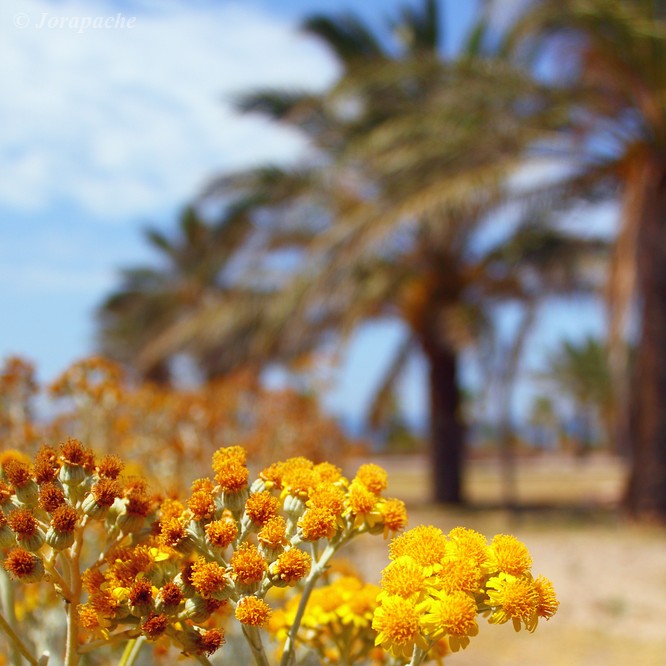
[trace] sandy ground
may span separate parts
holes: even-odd
[[[397,496],[407,497],[410,510],[410,527],[423,523],[436,525],[447,531],[458,523],[477,529],[490,537],[496,532],[512,532],[527,544],[533,556],[535,574],[544,574],[553,580],[561,605],[558,614],[548,622],[542,622],[534,635],[526,632],[515,633],[510,625],[492,626],[481,620],[481,630],[468,649],[449,658],[449,666],[666,666],[666,529],[633,525],[624,522],[611,510],[620,493],[624,470],[616,461],[603,459],[588,461],[582,465],[564,461],[535,461],[522,466],[519,482],[521,497],[528,502],[562,505],[525,512],[517,519],[500,510],[451,513],[427,504],[426,460],[382,461],[397,481],[388,488]],[[379,539],[368,539],[354,548],[354,559],[370,580],[375,578],[386,563],[386,544]],[[497,491],[496,466],[484,463],[473,465],[470,492],[485,501],[492,501],[493,482]],[[577,512],[577,503],[587,510]]]

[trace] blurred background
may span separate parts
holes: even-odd
[[[666,474],[666,149],[666,3],[659,0],[427,0],[151,1],[5,0],[0,8],[0,56],[6,67],[0,114],[0,211],[2,215],[0,356],[7,359],[0,377],[0,429],[8,446],[33,448],[45,437],[76,435],[100,449],[122,446],[153,467],[155,447],[168,451],[152,473],[188,484],[217,446],[241,441],[261,460],[300,454],[348,465],[372,458],[392,471],[391,492],[408,501],[412,524],[467,525],[488,533],[511,530],[524,540],[561,595],[561,613],[535,637],[485,630],[468,651],[450,658],[459,664],[659,664],[664,654]],[[379,550],[367,573],[376,577],[386,558]]]

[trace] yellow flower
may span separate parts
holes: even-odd
[[[337,530],[337,521],[335,515],[325,508],[313,507],[309,507],[299,520],[297,524],[304,541],[316,541],[322,538],[331,539],[335,534]]]
[[[220,448],[212,455],[212,464],[213,470],[217,473],[221,471],[231,463],[236,463],[242,465],[246,464],[247,455],[245,450],[239,446],[229,446],[231,447]]]
[[[450,531],[448,535],[449,541],[446,549],[447,557],[453,559],[465,559],[470,558],[478,565],[483,565],[488,560],[489,552],[485,537],[474,530],[462,527],[456,527]]]
[[[222,599],[228,596],[228,586],[230,582],[227,576],[225,569],[215,562],[208,562],[203,559],[199,559],[192,565],[190,579],[192,584],[198,593],[205,599],[211,597]]]
[[[392,561],[403,555],[409,555],[424,568],[426,577],[442,569],[441,561],[446,552],[447,541],[446,537],[438,527],[421,525],[406,532],[392,540],[389,549],[389,555]]]
[[[499,534],[493,538],[490,547],[490,557],[487,565],[490,572],[498,571],[510,574],[516,576],[520,576],[528,572],[532,564],[532,559],[526,546],[515,537],[511,535]]]
[[[386,567],[382,572],[380,599],[390,596],[398,596],[415,600],[419,598],[425,589],[426,582],[423,567],[410,556],[404,555],[397,558]]]
[[[511,619],[515,630],[520,631],[523,622],[529,631],[535,631],[538,619],[537,613],[540,597],[530,576],[518,577],[501,571],[496,577],[492,577],[486,584],[488,599],[488,605],[495,609],[489,619],[490,623],[502,624]]]
[[[238,529],[235,521],[223,518],[219,520],[213,521],[207,524],[205,530],[208,542],[215,547],[223,549],[230,545],[237,535]]]
[[[441,589],[447,592],[459,591],[471,593],[475,593],[480,590],[483,573],[481,568],[471,557],[454,558],[447,556],[442,561],[442,569],[437,573],[436,580],[436,586]]]
[[[297,548],[292,548],[281,553],[275,562],[270,565],[269,570],[271,576],[277,579],[276,584],[279,582],[288,585],[293,585],[306,576],[310,571],[312,559],[309,554]]]
[[[410,658],[415,644],[424,650],[428,650],[428,644],[420,633],[420,611],[413,602],[398,596],[386,597],[374,612],[372,627],[378,634],[375,640],[375,645],[380,645],[393,656],[406,659]]]
[[[315,487],[319,481],[319,477],[314,468],[314,463],[303,457],[295,457],[287,460],[282,463],[281,474],[281,484],[283,488],[282,497],[290,495],[306,500],[311,490]]]
[[[344,602],[335,610],[342,624],[345,625],[352,625],[357,628],[364,629],[370,627],[373,618],[374,612],[378,604],[377,599],[380,588],[375,585],[362,583],[356,579],[354,584],[348,584],[349,588],[343,592]],[[354,579],[346,579],[350,582]]]
[[[277,515],[279,507],[279,500],[267,491],[255,493],[250,495],[245,504],[245,513],[252,523],[261,526],[265,525],[269,519]]]
[[[141,625],[141,629],[148,639],[153,641],[160,637],[166,630],[169,624],[169,619],[163,614],[151,613],[148,617]]]
[[[372,528],[382,520],[382,515],[377,509],[378,497],[363,484],[357,480],[353,480],[348,489],[347,503],[348,507],[345,513],[354,516],[353,527],[358,528],[362,526],[366,523]]]
[[[539,599],[537,606],[537,612],[538,616],[548,619],[556,613],[559,606],[559,602],[556,597],[552,582],[544,576],[539,576],[533,583]]]
[[[287,544],[286,531],[286,523],[283,517],[278,515],[273,517],[266,522],[257,535],[260,543],[267,548],[272,549],[278,548]]]
[[[314,470],[318,478],[319,484],[334,484],[343,481],[347,482],[342,475],[342,470],[335,465],[329,462],[323,462],[315,465]]]
[[[327,483],[319,483],[311,492],[310,496],[305,506],[322,508],[327,510],[334,515],[338,516],[342,514],[345,508],[345,493],[340,487]]]
[[[231,559],[232,578],[241,585],[251,585],[259,583],[262,579],[267,568],[267,564],[259,552],[255,545],[244,543],[233,555]]]
[[[271,609],[265,601],[254,596],[247,596],[241,598],[236,606],[235,617],[243,624],[260,627],[264,626],[268,621],[272,613]]]
[[[478,626],[476,620],[476,616],[478,612],[477,606],[472,596],[460,591],[456,591],[449,593],[443,591],[438,593],[429,601],[427,613],[423,615],[421,622],[431,640],[437,640],[447,634],[450,648],[454,652],[469,645],[469,637],[478,634]]]
[[[38,582],[44,575],[44,566],[41,558],[32,552],[19,548],[9,551],[2,566],[16,579],[26,583]]]
[[[193,492],[190,498],[188,499],[187,504],[195,520],[200,521],[210,520],[214,517],[216,508],[213,495],[211,492],[201,490]]]
[[[216,472],[215,479],[224,493],[233,495],[240,493],[247,488],[249,474],[249,470],[245,465],[234,459],[230,459],[224,467],[219,467]]]
[[[384,528],[383,534],[385,538],[394,533],[403,529],[408,524],[408,517],[406,507],[403,501],[392,498],[379,500],[378,509],[383,518]]]
[[[388,486],[388,475],[386,471],[376,464],[368,463],[360,466],[357,472],[355,480],[361,483],[369,490],[377,496]]]

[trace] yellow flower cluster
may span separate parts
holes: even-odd
[[[511,620],[516,631],[524,625],[530,631],[534,631],[540,618],[548,619],[557,611],[558,603],[551,582],[543,576],[534,579],[530,571],[532,561],[526,546],[511,535],[496,535],[489,545],[484,536],[472,530],[460,527],[454,529],[447,535],[434,526],[419,526],[395,538],[390,545],[390,563],[382,573],[381,590],[372,625],[377,632],[375,642],[396,657],[410,659],[415,649],[425,654],[444,638],[453,652],[465,647],[478,632],[477,617],[479,613],[489,616],[490,623],[504,623]]]
[[[97,457],[77,440],[69,438],[56,449],[44,445],[33,459],[13,451],[0,454],[0,555],[4,569],[19,583],[46,583],[66,604],[66,653],[63,664],[78,664],[78,657],[104,644],[120,644],[124,641],[149,641],[165,655],[171,646],[202,663],[225,643],[224,624],[236,619],[258,665],[268,666],[260,629],[284,642],[281,664],[293,664],[300,649],[315,650],[324,663],[381,663],[382,649],[411,664],[466,646],[478,630],[477,615],[483,612],[493,624],[510,621],[533,632],[540,618],[550,618],[559,606],[550,581],[530,574],[531,558],[525,546],[512,536],[498,535],[490,542],[472,530],[457,527],[447,535],[434,526],[421,526],[394,537],[389,546],[390,564],[382,573],[381,587],[366,584],[353,575],[330,574],[330,560],[346,543],[360,534],[395,535],[407,525],[405,504],[382,495],[388,484],[386,472],[375,464],[363,464],[352,479],[345,477],[337,466],[297,457],[270,464],[252,480],[244,449],[235,445],[217,450],[212,457],[212,477],[195,480],[188,498],[157,497],[141,477],[123,475],[123,462],[115,456]],[[323,576],[327,584],[316,587]]]

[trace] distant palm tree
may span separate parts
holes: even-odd
[[[550,396],[544,395],[536,395],[532,401],[528,417],[528,422],[534,431],[534,443],[539,447],[545,449],[552,449],[560,442],[562,430],[561,427],[561,420],[558,416],[554,401]]]
[[[580,444],[579,452],[584,453],[592,445],[597,427],[601,430],[601,443],[608,446],[613,438],[615,399],[608,356],[607,346],[597,339],[588,337],[578,343],[564,341],[558,349],[550,355],[543,370],[538,376],[555,390],[560,402],[564,400],[570,403],[579,431],[577,435]]]
[[[266,295],[261,309],[253,308],[257,326],[237,358],[291,358],[337,334],[345,336],[362,321],[379,317],[398,317],[409,330],[379,390],[374,412],[378,415],[412,353],[422,353],[428,362],[435,499],[448,502],[461,502],[464,430],[459,379],[459,351],[488,330],[490,306],[511,299],[533,306],[545,294],[577,287],[574,277],[584,255],[594,245],[545,226],[526,224],[504,230],[500,242],[481,247],[480,239],[494,223],[487,213],[517,194],[507,188],[507,177],[524,161],[525,152],[538,135],[558,125],[557,113],[549,106],[544,88],[503,61],[482,56],[484,22],[472,33],[460,59],[444,63],[438,51],[442,40],[436,1],[426,0],[419,9],[406,9],[396,31],[400,38],[398,49],[387,47],[356,19],[313,18],[305,26],[328,44],[341,62],[345,74],[331,94],[319,95],[266,91],[244,97],[240,106],[300,128],[311,139],[314,157],[305,165],[290,169],[271,167],[228,176],[211,186],[212,195],[253,199],[255,203],[256,249],[261,257],[243,277]],[[210,349],[231,335],[241,310],[222,297],[205,302],[191,316],[181,318],[148,347],[142,359],[155,359],[180,349]]]
[[[564,82],[579,101],[570,112],[570,136],[577,139],[582,154],[578,172],[620,184],[621,222],[611,283],[611,294],[616,313],[611,334],[612,348],[620,348],[619,340],[630,302],[635,303],[639,331],[635,367],[630,388],[622,400],[633,461],[627,495],[627,508],[634,513],[666,517],[666,396],[666,66],[666,3],[662,0],[543,0],[536,2],[515,29],[515,41],[537,48],[554,43],[543,38],[555,35],[561,56],[552,65],[566,64]]]
[[[164,329],[172,325],[194,308],[199,308],[213,292],[217,295],[225,292],[224,268],[245,239],[247,219],[242,208],[230,209],[221,221],[214,225],[204,221],[194,207],[188,207],[182,212],[178,225],[177,235],[172,238],[157,230],[150,228],[145,230],[145,238],[159,255],[160,262],[155,265],[130,268],[122,271],[121,286],[105,300],[98,310],[99,334],[99,348],[109,357],[124,364],[134,371],[140,368],[143,378],[158,383],[170,383],[169,357],[162,357],[144,365],[138,362],[141,350]],[[194,359],[207,379],[218,374],[219,353],[212,358],[203,353]]]

